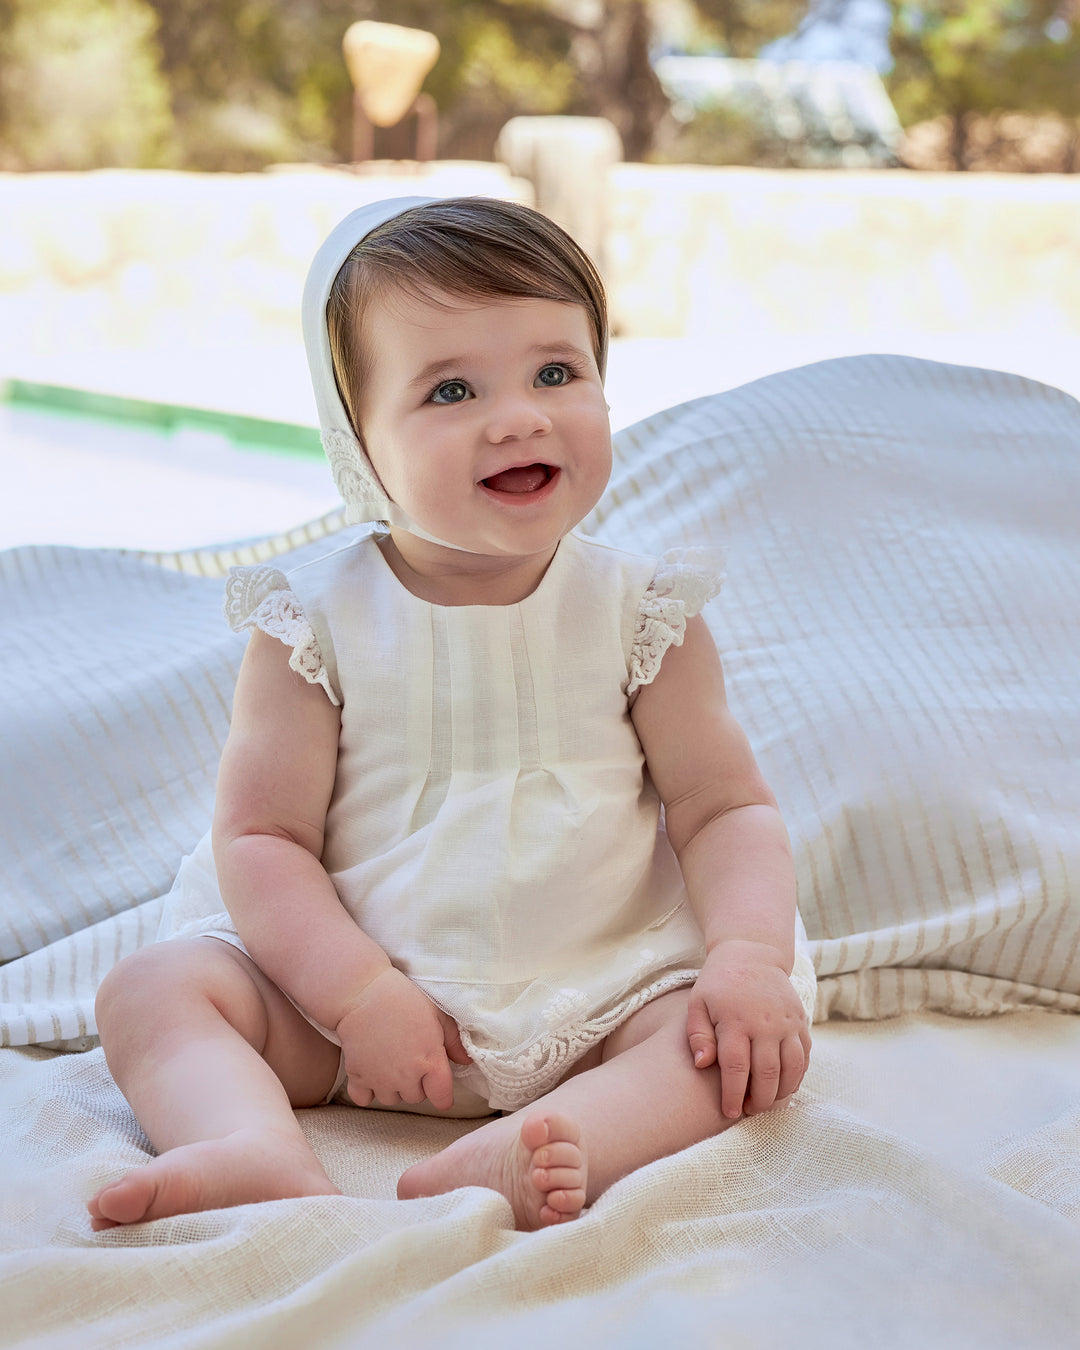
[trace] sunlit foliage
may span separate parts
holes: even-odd
[[[895,65],[886,82],[902,123],[908,125],[941,116],[951,119],[953,167],[966,168],[968,132],[972,116],[1005,112],[1056,113],[1071,117],[1080,116],[1080,5],[1073,0],[892,0],[894,19],[891,42]]]

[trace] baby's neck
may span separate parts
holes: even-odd
[[[430,603],[448,607],[471,606],[507,606],[519,603],[538,587],[557,550],[521,557],[497,557],[468,553],[431,544],[394,528],[379,543],[386,562],[404,587],[415,596]]]

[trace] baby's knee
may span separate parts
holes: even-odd
[[[199,997],[214,974],[214,953],[203,953],[201,944],[178,940],[153,943],[125,957],[107,973],[97,992],[95,1010],[99,1034],[104,1041],[116,1026],[144,1025],[160,1016],[175,1016],[183,1005]]]
[[[95,1002],[95,1013],[99,1034],[104,1041],[119,1021],[126,1024],[133,1015],[142,1016],[148,1008],[159,1007],[168,999],[180,966],[184,964],[182,951],[170,950],[172,943],[154,943],[125,957],[107,973],[98,989]]]
[[[264,981],[244,954],[212,937],[154,942],[123,959],[108,973],[98,990],[95,1009],[99,1037],[108,1050],[110,1044],[133,1038],[138,1040],[155,1039],[223,1018],[253,1044],[265,1041],[267,1015],[263,987]]]

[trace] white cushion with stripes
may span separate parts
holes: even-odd
[[[336,546],[342,511],[283,536],[211,550],[169,555],[56,547],[26,547],[0,552],[0,594],[13,650],[0,708],[0,963],[0,1033],[0,1044],[78,1043],[94,1031],[92,1008],[95,989],[115,961],[155,937],[161,906],[182,858],[205,833],[211,817],[218,759],[227,731],[233,688],[247,639],[229,630],[222,615],[222,579],[229,567],[284,555],[298,561]]]
[[[1029,1004],[1080,1010],[1080,404],[1061,393],[1018,377],[891,356],[823,362],[680,406],[620,433],[612,487],[587,527],[606,540],[647,553],[699,542],[727,547],[728,584],[705,611],[723,655],[731,701],[780,800],[795,844],[801,903],[820,977],[818,1016],[882,1017],[920,1008],[979,1014]],[[93,1033],[92,994],[109,966],[155,934],[162,893],[209,821],[216,765],[243,643],[220,620],[220,577],[230,564],[286,556],[285,565],[334,545],[340,514],[282,537],[250,545],[167,557],[69,549],[19,549],[0,556],[0,582],[14,655],[1,708],[4,763],[0,824],[0,977],[0,1041],[81,1045]]]
[[[818,363],[674,408],[622,433],[612,484],[590,524],[603,538],[645,550],[707,541],[727,547],[727,583],[705,612],[724,658],[730,700],[780,801],[796,848],[800,901],[819,975],[818,1016],[880,1017],[923,1008],[978,1014],[1027,1003],[1080,1010],[1080,404],[1062,392],[1016,376],[897,357],[867,356]]]

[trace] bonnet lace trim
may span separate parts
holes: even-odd
[[[332,688],[318,640],[283,572],[267,565],[231,568],[226,581],[224,612],[230,627],[236,632],[257,629],[293,648],[289,661],[290,668],[303,676],[308,683],[322,685],[333,706],[340,706],[340,700]]]
[[[347,508],[348,523],[363,523],[386,518],[390,503],[356,438],[349,432],[337,429],[323,431],[321,439],[336,487]]]
[[[721,559],[709,549],[676,549],[664,554],[641,601],[630,653],[628,695],[655,679],[667,650],[672,645],[681,646],[684,639],[687,620],[700,612],[704,605],[720,591],[723,578]]]

